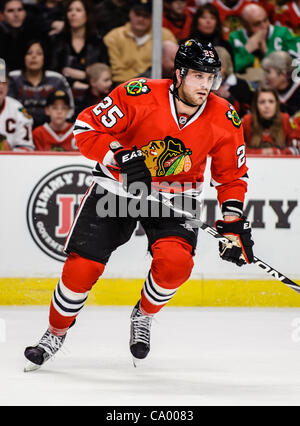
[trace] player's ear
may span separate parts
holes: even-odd
[[[97,80],[92,78],[89,79],[89,85],[92,87],[90,88],[94,88],[96,85]]]
[[[182,78],[180,74],[180,70],[178,69],[175,70],[176,82],[176,88],[177,88],[181,85],[182,81]]]
[[[45,114],[49,116],[50,115],[49,112],[49,106],[46,106],[45,109]]]

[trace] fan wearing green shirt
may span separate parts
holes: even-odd
[[[300,37],[296,37],[289,28],[281,26],[275,26],[270,23],[267,13],[264,8],[256,4],[250,4],[244,8],[241,16],[244,24],[243,28],[237,31],[232,32],[229,37],[229,42],[233,49],[235,71],[239,73],[246,72],[248,67],[261,67],[261,60],[274,51],[288,51],[293,57],[300,57]]]

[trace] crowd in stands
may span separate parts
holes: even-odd
[[[70,151],[77,150],[73,136],[73,126],[78,113],[89,106],[99,103],[117,85],[131,79],[142,77],[152,78],[152,0],[0,0],[0,151]],[[240,0],[163,0],[162,57],[162,78],[172,78],[174,60],[178,45],[191,38],[211,42],[217,49],[222,65],[222,83],[216,94],[224,98],[234,106],[242,120],[248,153],[262,155],[300,155],[300,0],[291,1],[271,0],[260,1]]]

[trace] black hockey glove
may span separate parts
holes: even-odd
[[[235,263],[239,266],[245,265],[253,262],[253,254],[252,247],[254,243],[251,239],[251,227],[249,222],[243,217],[230,222],[228,221],[218,220],[215,225],[217,230],[220,234],[225,236],[231,240],[227,242],[219,242],[219,249],[220,257],[224,260]]]
[[[114,153],[114,158],[120,169],[120,173],[124,175],[124,189],[128,192],[135,196],[143,196],[147,197],[151,192],[151,185],[152,179],[151,174],[145,163],[145,158],[141,150],[140,150],[135,146],[131,149],[120,149]]]

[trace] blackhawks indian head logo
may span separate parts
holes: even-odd
[[[145,162],[152,175],[158,177],[176,175],[183,172],[187,172],[191,169],[192,163],[190,157],[192,153],[190,149],[186,148],[182,141],[176,138],[172,138],[170,135],[161,140],[153,140],[141,148],[141,150],[145,156]]]

